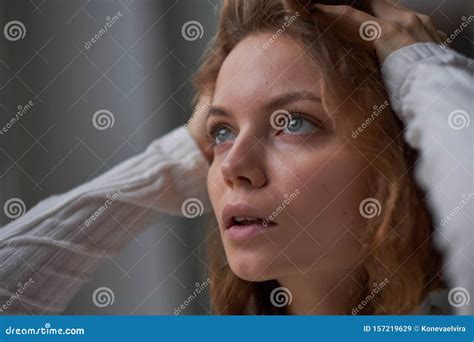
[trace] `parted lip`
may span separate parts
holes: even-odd
[[[257,219],[265,220],[269,217],[260,210],[255,209],[255,207],[243,202],[237,202],[235,203],[231,203],[226,205],[223,210],[222,215],[222,221],[224,224],[225,229],[227,229],[234,225],[234,217],[238,216],[243,217],[253,217]],[[276,222],[272,221],[268,223],[275,226]]]

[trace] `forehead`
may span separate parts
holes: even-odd
[[[229,54],[222,65],[217,78],[213,103],[217,105],[232,104],[233,102],[250,101],[257,104],[275,96],[289,91],[308,90],[318,94],[320,86],[321,74],[311,62],[308,56],[304,54],[304,47],[300,43],[288,36],[280,36],[270,44],[267,44],[272,37],[273,33],[262,33],[257,35],[251,35],[240,42]],[[266,49],[262,48],[265,44],[269,45]]]

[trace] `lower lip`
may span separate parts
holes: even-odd
[[[260,234],[270,230],[277,226],[273,224],[265,226],[262,224],[254,224],[242,226],[236,225],[229,227],[226,231],[227,236],[231,239],[237,241],[244,241],[249,239],[258,234]]]

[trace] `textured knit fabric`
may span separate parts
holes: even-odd
[[[125,161],[95,179],[61,195],[52,196],[40,202],[24,215],[0,229],[0,305],[9,304],[4,307],[0,306],[0,310],[9,314],[23,313],[40,314],[52,314],[62,312],[84,282],[90,279],[101,260],[116,255],[131,238],[152,223],[158,221],[162,213],[181,215],[181,206],[187,198],[198,198],[207,212],[210,208],[206,185],[208,163],[187,130],[182,127],[152,142],[144,152]],[[18,290],[23,292],[19,297]]]
[[[409,145],[421,152],[421,156],[415,168],[415,180],[424,188],[429,209],[433,216],[436,230],[434,237],[435,244],[442,250],[445,259],[444,272],[449,282],[451,303],[459,314],[474,314],[474,301],[468,298],[474,294],[474,226],[473,218],[474,208],[473,152],[474,144],[472,118],[474,107],[474,61],[459,54],[452,50],[433,43],[419,43],[401,49],[390,55],[382,68],[382,75],[389,94],[392,107],[406,125],[404,136]]]
[[[210,208],[206,187],[208,164],[186,128],[178,128],[152,143],[144,152],[123,162],[99,177],[66,193],[50,197],[40,202],[23,216],[0,229],[0,304],[10,303],[0,307],[0,313],[52,314],[62,312],[84,282],[90,279],[101,260],[117,254],[132,236],[127,231],[136,234],[166,213],[180,215],[183,202],[189,198],[199,198],[207,212]],[[428,203],[435,220],[437,230],[435,241],[446,257],[445,271],[452,287],[461,287],[473,294],[473,243],[472,200],[462,213],[451,215],[465,197],[473,193],[472,166],[472,127],[452,129],[450,113],[461,110],[472,116],[474,73],[472,61],[450,50],[428,43],[420,43],[403,48],[390,55],[382,67],[382,74],[394,109],[406,125],[405,140],[422,154],[415,171],[416,178],[426,191]],[[445,307],[447,294],[428,297],[423,304],[421,314],[434,313],[433,308]],[[457,312],[474,314],[472,301],[470,305],[460,307]],[[24,288],[27,283],[28,287],[19,297],[18,290]],[[441,304],[435,302],[441,296]]]

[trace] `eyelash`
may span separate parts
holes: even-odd
[[[207,136],[209,143],[212,147],[218,145],[215,141],[215,135],[219,129],[224,128],[226,128],[232,131],[232,128],[227,124],[223,122],[219,121],[216,120],[210,124],[207,130]],[[319,129],[321,125],[321,123],[319,120],[315,120],[314,117],[304,113],[296,111],[288,111],[291,115],[293,117],[303,118],[306,119],[310,121]],[[312,119],[307,118],[310,116]],[[313,122],[316,121],[318,122]]]
[[[218,145],[215,141],[215,134],[217,133],[218,129],[220,129],[224,127],[230,130],[232,130],[230,126],[222,122],[218,121],[213,121],[209,126],[207,130],[207,135],[208,143],[213,147],[217,145]]]

